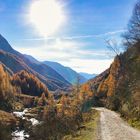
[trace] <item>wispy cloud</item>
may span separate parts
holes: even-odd
[[[99,73],[103,71],[108,68],[112,61],[112,57],[110,57],[110,53],[109,50],[101,48],[94,47],[94,44],[88,44],[88,42],[84,42],[81,40],[77,40],[80,39],[95,38],[104,39],[104,37],[111,37],[114,35],[119,35],[127,30],[121,29],[123,30],[118,30],[101,34],[95,35],[82,35],[78,36],[58,37],[40,38],[26,39],[33,41],[31,44],[36,44],[34,45],[23,47],[19,47],[16,49],[23,53],[27,54],[32,55],[36,58],[41,61],[47,60],[60,62],[61,63],[66,66],[72,67],[74,69],[78,71],[84,72],[95,73]],[[33,42],[35,41],[39,41],[38,42]]]
[[[66,39],[70,40],[77,39],[90,38],[100,38],[105,36],[119,34],[124,32],[127,31],[123,29],[121,30],[114,31],[110,32],[107,32],[102,34],[94,35],[85,35],[77,36],[65,37],[61,39]]]
[[[94,49],[90,50],[86,49],[83,49],[83,46],[85,46],[88,44],[84,44],[76,41],[68,40],[56,40],[52,42],[54,43],[49,44],[45,44],[41,46],[35,47],[33,48],[32,46],[28,47],[21,47],[15,48],[18,50],[23,53],[31,55],[41,61],[47,60],[60,62],[62,64],[66,66],[72,67],[74,69],[78,71],[84,72],[95,73],[99,73],[103,71],[107,68],[108,68],[112,61],[113,60],[109,58],[107,54],[108,52],[108,50],[101,49],[99,50]]]
[[[101,38],[109,35],[113,35],[120,34],[126,31],[126,29],[122,29],[114,31],[113,31],[100,34],[85,35],[73,36],[58,37],[50,37],[44,38],[46,37],[42,38],[35,38],[23,39],[26,40],[31,41],[35,41],[50,40],[56,40],[58,38],[64,40],[73,40],[80,39],[95,38]]]
[[[69,65],[75,70],[79,72],[87,72],[93,74],[93,73],[98,74],[99,74],[111,66],[109,65],[111,64],[113,60],[111,59],[106,59],[102,60],[98,59],[97,60],[91,59],[93,60],[86,59],[80,60],[82,59],[71,59],[69,62]],[[68,63],[66,61],[62,61],[60,62],[64,65],[67,65]]]

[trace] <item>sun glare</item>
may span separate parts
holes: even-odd
[[[37,0],[32,2],[29,11],[29,19],[31,23],[39,32],[41,36],[47,37],[55,33],[60,27],[64,22],[65,20],[64,10],[62,4],[57,1],[59,0]]]

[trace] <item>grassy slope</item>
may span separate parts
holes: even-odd
[[[99,120],[99,112],[93,109],[92,109],[89,115],[89,111],[86,115],[86,112],[84,116],[85,122],[84,124],[83,122],[83,128],[77,132],[75,136],[67,136],[62,140],[96,140],[97,138],[97,127]],[[90,120],[85,120],[88,119],[89,119],[90,116]]]

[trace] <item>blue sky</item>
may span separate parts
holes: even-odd
[[[106,47],[105,40],[110,39],[116,40],[120,44],[121,39],[121,35],[127,27],[127,24],[131,16],[132,10],[137,0],[73,0],[59,0],[63,6],[63,11],[66,17],[65,23],[54,33],[49,36],[49,38],[45,39],[39,33],[35,31],[34,25],[29,24],[27,17],[30,7],[35,0],[29,0],[31,1],[23,0],[0,0],[0,32],[10,43],[14,48],[23,53],[29,54],[42,61],[45,60],[55,61],[59,62],[76,70],[80,72],[99,73],[106,69],[111,63],[113,58],[109,51]]]

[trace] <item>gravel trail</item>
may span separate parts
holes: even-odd
[[[94,108],[99,111],[100,111],[100,122],[99,126],[100,130],[98,135],[98,140],[140,140],[140,131],[137,130],[128,125],[122,118],[120,118],[119,114],[116,113],[105,108]]]

